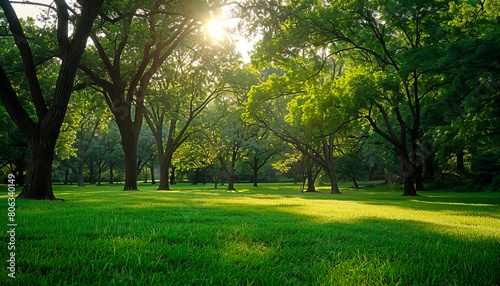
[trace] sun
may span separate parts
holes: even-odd
[[[222,40],[226,34],[226,30],[225,29],[224,24],[221,20],[213,19],[211,20],[205,24],[205,28],[207,33],[212,39],[217,40]]]

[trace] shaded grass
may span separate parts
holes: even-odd
[[[330,195],[327,188],[317,188],[321,193],[300,193],[299,187],[291,184],[263,184],[258,189],[246,184],[235,185],[239,191],[213,190],[211,186],[175,185],[176,191],[156,191],[153,185],[140,185],[141,192],[120,191],[120,186],[107,185],[99,187],[54,186],[56,196],[67,200],[63,202],[17,200],[16,254],[18,264],[16,285],[293,285],[498,285],[500,281],[500,193],[455,193],[430,191],[422,192],[420,197],[401,197],[401,189],[382,186],[356,190],[342,187],[343,195]],[[6,196],[2,196],[1,212],[7,221]],[[0,272],[0,282],[8,279],[5,266]],[[1,257],[8,257],[6,245],[0,249]],[[1,232],[2,241],[7,241],[6,232]]]

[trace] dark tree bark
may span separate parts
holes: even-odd
[[[156,184],[155,177],[154,168],[154,164],[151,164],[151,168],[150,166],[151,172],[151,176],[152,184]]]
[[[308,179],[303,182],[307,181],[307,189],[304,191],[307,192],[317,192],[315,188],[315,177],[313,173],[314,163],[314,162],[311,158],[307,157],[304,160],[306,167],[306,178]]]
[[[327,172],[330,182],[331,194],[341,194],[339,189],[334,166],[334,159],[333,155],[334,147],[334,135],[330,134],[328,138],[323,138],[322,142],[323,144],[323,148],[324,164],[322,164],[323,169]]]
[[[358,188],[359,186],[356,179],[355,173],[353,171],[352,176],[353,184],[355,188]]]
[[[65,173],[64,185],[67,185],[68,183],[69,173],[69,169],[67,169],[66,168]]]
[[[92,1],[88,0],[79,1],[82,8],[78,23],[75,27],[73,40],[68,39],[69,16],[67,4],[63,1],[56,1],[57,11],[57,38],[61,56],[61,64],[56,84],[51,97],[50,106],[46,104],[38,79],[31,49],[16,14],[9,1],[0,1],[0,5],[6,17],[23,61],[27,81],[30,91],[31,98],[35,107],[38,121],[34,122],[27,113],[16,94],[2,66],[0,64],[0,97],[7,111],[27,141],[29,150],[28,166],[25,185],[18,198],[45,200],[55,200],[51,183],[51,175],[54,149],[67,108],[72,90],[77,67],[87,43],[87,39],[94,21],[102,4],[103,0]]]
[[[235,190],[234,186],[235,174],[235,168],[236,160],[240,147],[239,143],[235,142],[234,141],[231,153],[231,164],[230,169],[228,169],[225,163],[223,158],[219,156],[219,159],[221,166],[222,169],[227,176],[228,182],[228,190]]]
[[[195,175],[193,183],[193,185],[197,185],[198,184],[199,176],[199,168],[196,168],[195,171]]]
[[[171,169],[170,184],[172,185],[176,184],[175,173],[176,167],[174,166],[173,165]]]
[[[418,164],[416,155],[418,147],[415,135],[411,138],[413,151],[410,159],[410,157],[406,143],[407,143],[407,131],[410,129],[403,120],[400,112],[398,108],[395,108],[395,110],[400,127],[400,134],[398,138],[390,122],[388,113],[384,107],[378,103],[374,103],[383,116],[385,125],[388,131],[386,132],[379,128],[376,122],[371,118],[371,111],[366,117],[375,132],[377,133],[393,145],[393,149],[398,157],[400,165],[400,173],[404,178],[404,183],[403,196],[418,196],[414,185],[415,181],[415,172]]]

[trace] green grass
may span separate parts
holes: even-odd
[[[500,193],[456,193],[432,191],[420,192],[421,197],[401,197],[401,190],[387,186],[379,186],[357,190],[344,187],[341,195],[329,195],[327,188],[318,188],[321,193],[300,193],[299,187],[291,184],[264,184],[256,189],[248,184],[237,184],[237,192],[212,189],[212,185],[200,186],[183,184],[174,186],[176,191],[156,191],[153,185],[141,185],[139,192],[121,190],[122,185],[107,185],[99,187],[54,186],[55,195],[67,201],[35,201],[17,200],[16,254],[18,271],[14,285],[498,285],[500,281]],[[0,196],[0,213],[7,225],[7,196]],[[9,257],[5,243],[0,248],[0,257],[4,261]],[[9,280],[6,267],[1,267],[0,282]],[[6,231],[1,232],[2,241],[8,241]]]

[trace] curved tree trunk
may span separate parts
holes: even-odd
[[[28,165],[25,185],[18,197],[27,199],[50,200],[56,200],[52,190],[51,175],[55,144],[57,140],[67,109],[72,90],[78,64],[86,47],[88,36],[103,0],[91,1],[79,1],[82,8],[78,23],[74,28],[73,38],[70,40],[64,31],[68,28],[67,24],[68,10],[64,2],[57,1],[58,28],[57,35],[61,58],[61,64],[53,93],[50,99],[50,108],[48,107],[38,79],[31,49],[18,18],[9,1],[0,1],[0,6],[13,34],[17,36],[15,43],[20,52],[24,64],[26,77],[32,101],[36,111],[37,119],[36,123],[31,119],[19,99],[6,73],[0,65],[0,98],[10,116],[28,143],[29,149]]]

